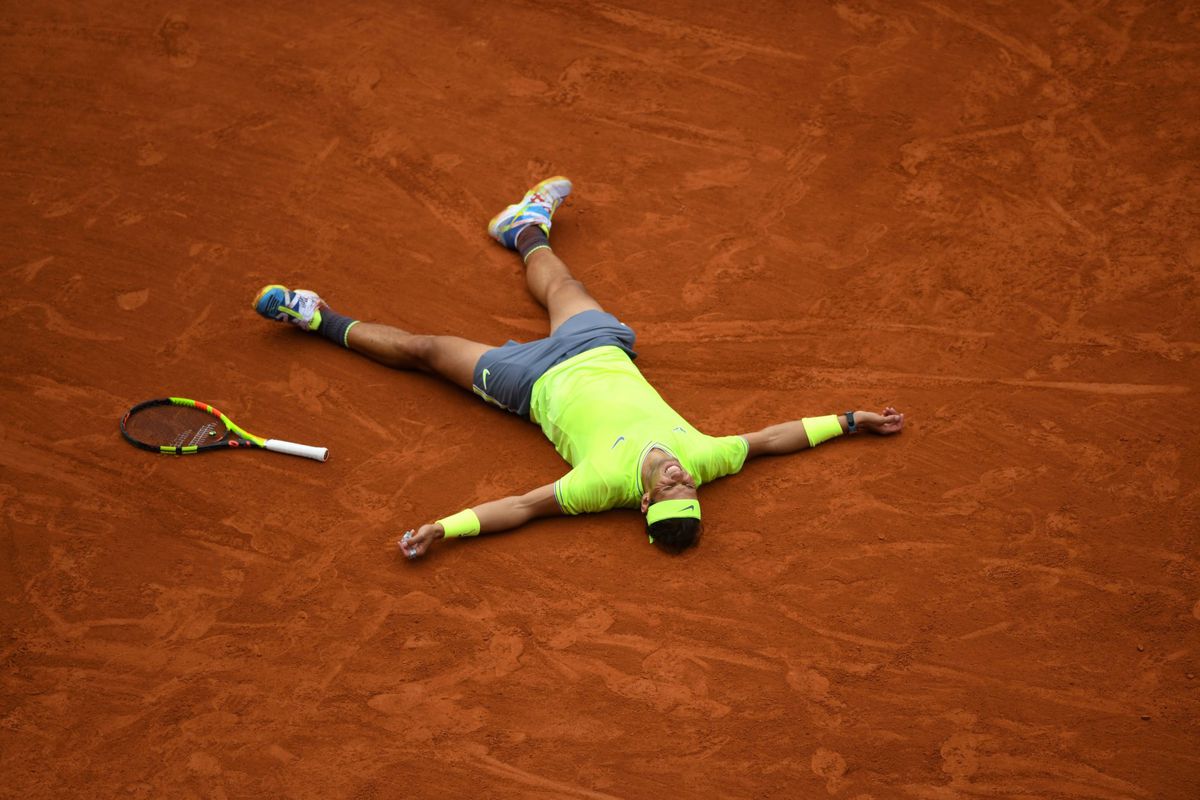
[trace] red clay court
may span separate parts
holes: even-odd
[[[2,355],[0,359],[0,796],[7,798],[721,798],[1194,800],[1200,790],[1200,182],[1200,9],[1185,2],[773,2],[739,7],[705,2],[133,3],[50,1],[0,9]],[[554,247],[599,300],[638,332],[639,366],[669,402],[705,432],[733,435],[792,418],[894,404],[909,417],[899,438],[842,440],[787,458],[761,461],[703,490],[706,533],[700,547],[675,559],[646,544],[640,517],[628,512],[541,522],[519,532],[445,544],[411,565],[395,553],[400,532],[468,505],[546,484],[567,469],[538,429],[426,376],[392,371],[255,316],[249,302],[265,282],[318,290],[335,308],[362,318],[497,343],[545,335],[545,315],[525,290],[518,260],[486,237],[486,221],[535,180],[561,172],[576,190],[555,218]],[[258,451],[174,459],[124,444],[116,421],[133,403],[171,393],[211,402],[254,432],[331,448],[326,465]]]

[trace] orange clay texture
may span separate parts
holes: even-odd
[[[1185,2],[693,2],[689,1],[204,3],[45,0],[0,8],[0,276],[0,795],[6,798],[720,798],[1194,800],[1200,782],[1200,300],[1200,10]],[[536,428],[426,375],[393,371],[253,313],[250,300],[267,282],[312,289],[353,317],[495,343],[545,336],[547,319],[525,288],[519,259],[487,238],[486,221],[539,178],[567,174],[576,191],[555,217],[552,245],[603,305],[638,331],[641,368],[666,399],[705,432],[733,435],[792,418],[896,405],[908,418],[898,438],[842,437],[810,452],[758,462],[702,490],[706,531],[699,547],[676,558],[647,545],[639,518],[630,512],[538,522],[516,533],[441,543],[411,564],[394,547],[401,533],[466,506],[550,483],[566,468]],[[255,433],[330,447],[327,465],[258,451],[175,458],[139,452],[121,440],[116,421],[135,402],[172,393],[212,402]]]

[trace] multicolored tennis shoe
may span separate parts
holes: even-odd
[[[488,232],[494,239],[507,248],[517,250],[516,239],[519,232],[529,225],[539,225],[548,235],[553,215],[563,200],[570,194],[572,187],[570,180],[562,176],[556,176],[541,181],[526,192],[521,201],[506,208],[489,222]]]
[[[256,297],[253,305],[256,312],[270,320],[291,323],[306,331],[316,331],[321,323],[320,307],[323,303],[322,299],[314,292],[307,290],[290,290],[281,285],[267,285],[262,288]]]

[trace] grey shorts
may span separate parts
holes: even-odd
[[[587,310],[570,317],[549,337],[525,343],[512,341],[484,353],[475,366],[473,376],[473,390],[487,401],[528,419],[533,385],[548,370],[571,357],[601,346],[616,346],[634,358],[635,332],[612,315],[598,310]]]

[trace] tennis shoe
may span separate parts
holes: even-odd
[[[306,331],[314,331],[319,328],[321,321],[320,307],[323,303],[322,299],[314,292],[307,290],[290,290],[281,285],[267,285],[261,289],[254,301],[254,309],[262,316],[271,320],[291,323]]]
[[[572,187],[570,180],[561,176],[556,176],[544,180],[529,189],[518,203],[509,206],[493,218],[488,224],[488,232],[494,239],[507,248],[517,251],[516,240],[519,232],[529,225],[539,225],[548,235],[551,226],[552,216],[564,199],[570,194]]]

